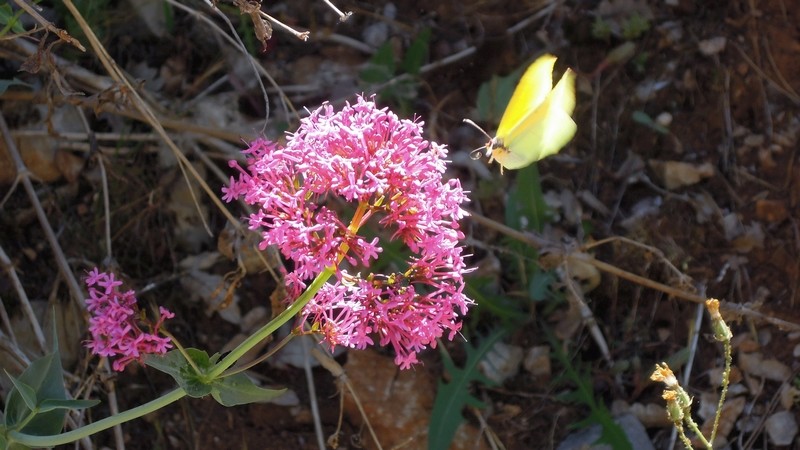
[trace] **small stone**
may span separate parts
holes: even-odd
[[[552,370],[551,367],[550,350],[550,346],[534,346],[527,351],[523,362],[524,368],[536,378],[542,377],[549,378]]]
[[[726,46],[727,39],[723,36],[720,36],[705,40],[699,42],[698,47],[701,53],[707,56],[710,56],[718,54],[724,50]]]
[[[506,380],[516,375],[519,371],[523,356],[523,350],[521,347],[509,345],[498,341],[487,355],[486,358],[479,363],[479,369],[485,376],[501,385]]]
[[[673,120],[673,116],[668,112],[662,112],[655,118],[655,122],[659,125],[664,126],[662,127],[668,128],[671,124]]]
[[[798,431],[798,425],[795,419],[794,414],[788,411],[781,411],[770,416],[766,421],[765,428],[770,441],[777,446],[787,446],[791,444]]]

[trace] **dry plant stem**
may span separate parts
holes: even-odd
[[[18,277],[11,261],[0,244],[0,265],[2,265],[17,293],[24,316],[26,317],[30,324],[35,336],[37,344],[43,353],[47,352],[46,340],[31,305],[23,286]],[[8,327],[10,333],[13,333],[9,323]]]
[[[725,134],[722,147],[723,152],[722,165],[722,170],[726,173],[728,173],[731,160],[731,155],[734,155],[734,147],[733,124],[732,114],[730,101],[731,97],[730,84],[730,70],[725,70],[723,80],[722,105],[723,119]]]
[[[298,31],[279,21],[273,17],[263,11],[259,11],[259,15],[260,15],[271,22],[289,32],[299,39],[303,41],[307,41],[310,35],[309,31],[302,32]]]
[[[661,262],[667,266],[673,273],[676,277],[680,279],[682,284],[689,284],[690,282],[689,277],[682,272],[669,261],[661,250],[656,248],[622,236],[612,236],[581,246],[582,251],[586,251],[590,249],[606,243],[619,241],[635,247],[640,248],[657,256]]]
[[[161,123],[164,128],[177,132],[191,133],[201,136],[207,136],[220,139],[235,144],[241,144],[243,140],[250,141],[256,136],[243,133],[234,133],[223,129],[176,119],[162,118]],[[121,110],[109,103],[99,104],[94,100],[87,98],[73,98],[69,101],[76,102],[82,107],[90,108],[100,113],[112,114],[146,123],[147,121],[142,115],[135,111]],[[32,101],[41,104],[50,103],[43,96],[27,92],[8,91],[0,96],[0,100]],[[152,133],[146,138],[147,133],[138,133],[130,140],[138,140],[157,141],[163,138]],[[28,132],[14,131],[13,136],[32,134],[32,135],[45,133],[56,138],[61,137],[62,133],[53,134],[43,131],[32,131]],[[80,135],[85,137],[85,133],[63,133],[64,139],[75,139]],[[102,140],[114,140],[113,135],[116,133],[97,134],[105,136]],[[57,101],[66,102],[64,97],[52,96]],[[122,134],[120,139],[124,140],[126,135]]]
[[[339,17],[340,22],[343,22],[347,20],[353,13],[349,11],[345,13],[338,9],[333,3],[328,0],[323,0],[323,2],[329,6]]]
[[[368,417],[365,412],[362,405],[349,380],[344,369],[332,358],[316,348],[312,348],[310,352],[313,357],[319,362],[321,366],[327,370],[344,385],[346,386],[358,409],[378,450],[382,450],[382,447],[372,427]]]
[[[49,31],[57,35],[62,40],[84,52],[87,50],[81,44],[81,43],[69,35],[67,31],[56,27],[51,23],[39,14],[35,7],[31,5],[25,0],[14,0],[15,3],[32,17],[40,24]]]
[[[319,407],[312,369],[310,364],[308,339],[301,339],[301,344],[304,356],[303,361],[304,362],[303,367],[309,392],[309,398],[317,443],[320,450],[326,450],[326,446],[320,414]]]
[[[0,320],[2,320],[3,326],[5,329],[11,344],[15,347],[19,347],[16,337],[10,322],[10,318],[7,311],[5,307],[5,303],[0,295]],[[7,259],[7,255],[5,255],[2,249],[2,247],[0,244],[0,251],[4,255],[1,259],[0,263],[5,267],[5,259]],[[0,333],[0,337],[2,336]]]
[[[683,386],[688,386],[692,373],[699,342],[700,331],[704,315],[705,308],[704,304],[697,304],[695,317],[689,330],[689,341],[687,345],[689,352],[686,365],[681,372]],[[670,440],[670,448],[674,448],[676,433],[683,440],[685,435],[682,428],[677,426],[673,428]],[[691,410],[684,415],[691,415]]]
[[[112,243],[111,236],[110,213],[110,204],[108,183],[107,176],[103,159],[104,159],[102,155],[98,155],[98,165],[100,169],[102,187],[103,189],[103,202],[105,222],[105,233],[107,257],[107,262],[112,262]]]
[[[696,307],[696,311],[695,318],[689,331],[690,334],[687,346],[689,349],[689,357],[682,373],[682,382],[684,386],[688,386],[691,379],[691,375],[693,370],[693,366],[699,343],[700,332],[702,325],[705,310],[705,306],[699,303]]]
[[[419,71],[419,75],[427,73],[433,70],[459,61],[465,59],[473,54],[477,51],[477,47],[472,46],[454,54],[420,67]],[[414,76],[408,73],[404,73],[374,87],[376,92],[405,80],[410,79]]]
[[[796,104],[800,104],[800,97],[792,92],[786,90],[781,85],[770,78],[746,53],[740,46],[732,42],[729,41],[740,54],[746,63],[761,77],[768,82],[771,86]]]
[[[84,68],[77,64],[66,60],[56,55],[51,53],[54,63],[64,74],[69,76],[72,80],[77,81],[76,87],[94,92],[101,92],[108,89],[113,88],[113,82],[107,77],[101,76]],[[39,50],[36,44],[27,40],[21,39],[8,42],[8,46],[12,46],[28,57],[37,53]],[[26,58],[20,58],[21,61]]]
[[[537,12],[527,17],[521,21],[508,28],[506,31],[506,35],[513,35],[526,28],[531,24],[545,17],[550,15],[555,11],[557,7],[561,6],[559,1],[551,1],[549,2],[542,2],[547,5],[543,7]]]
[[[740,445],[740,449],[750,449],[759,448],[755,444],[758,440],[764,438],[764,432],[766,424],[766,420],[772,415],[780,404],[781,396],[781,391],[780,389],[775,392],[766,408],[760,409],[760,418],[757,423],[753,426],[752,431],[746,441]],[[781,381],[781,386],[789,383],[800,375],[800,371],[796,370],[785,379]],[[757,389],[759,393],[764,393],[764,384],[766,379],[762,378],[761,382]],[[751,403],[755,404],[758,398],[755,398]]]
[[[117,400],[115,382],[115,377],[109,377],[104,381],[104,385],[108,399],[109,410],[112,417],[119,415],[120,413],[119,405]],[[121,428],[121,424],[117,423],[112,427],[113,431],[114,439],[116,446],[116,450],[125,450],[125,439]],[[103,358],[103,367],[106,373],[112,373],[108,358]]]
[[[73,299],[79,304],[82,309],[86,309],[83,303],[84,296],[73,274],[55,235],[48,221],[45,213],[37,196],[30,179],[32,175],[25,165],[19,153],[15,143],[12,139],[6,122],[1,112],[0,114],[0,133],[4,137],[7,149],[14,163],[18,179],[20,179],[33,206],[36,212],[37,217],[53,253],[60,273],[65,280]]]
[[[24,354],[19,347],[10,342],[10,340],[4,339],[0,339],[0,349],[4,350],[17,361],[19,368],[22,369],[30,365],[31,362],[27,355]],[[4,336],[4,333],[0,333],[0,337]],[[11,367],[6,368],[10,369]],[[2,300],[0,297],[0,301]]]
[[[375,52],[374,48],[362,42],[347,36],[335,33],[326,34],[326,33],[320,34],[322,40],[325,40],[337,44],[352,48],[356,50],[369,55],[373,55]]]
[[[98,142],[102,142],[106,141],[115,143],[122,142],[152,142],[160,139],[152,133],[128,133],[130,134],[112,132],[100,133],[72,132],[58,132],[52,133],[46,130],[39,129],[33,130],[17,130],[11,131],[12,136],[16,138],[25,137],[51,137],[63,141],[84,141],[89,139],[89,135],[93,134]]]
[[[111,234],[111,222],[109,193],[107,176],[102,155],[98,155],[98,160],[100,169],[103,188],[104,213],[105,221],[105,234],[106,244],[107,264],[111,263],[113,256]],[[111,377],[107,377],[104,381],[104,385],[108,400],[109,410],[112,415],[117,415],[120,411],[116,393],[115,378]],[[87,137],[90,144],[90,152],[96,151],[97,146],[97,142],[86,117],[82,109],[76,106],[76,111],[87,134]],[[124,450],[126,446],[121,426],[122,425],[118,424],[113,427],[114,440],[117,450]],[[104,358],[102,362],[104,370],[108,373],[112,372],[108,358]],[[91,444],[87,436],[80,440],[84,445],[88,444],[87,448],[91,448]]]
[[[153,127],[158,134],[172,151],[180,163],[179,166],[185,177],[187,171],[193,176],[215,205],[230,222],[242,232],[242,226],[236,218],[225,208],[217,194],[207,184],[166,132],[151,108],[147,105],[116,64],[99,41],[91,28],[71,0],[64,0],[64,3],[88,39],[91,46],[107,71],[114,80],[126,88],[134,108],[143,116],[148,124]],[[197,202],[192,184],[187,181],[192,197]],[[208,225],[204,220],[204,225],[208,229]]]
[[[203,22],[219,35],[220,37],[243,54],[257,70],[260,75],[266,77],[269,82],[279,93],[281,101],[286,117],[290,117],[289,110],[296,116],[298,116],[296,109],[277,83],[262,65],[251,55],[246,50],[240,40],[238,41],[227,34],[214,22],[210,20],[207,16],[201,13],[173,0],[167,0],[171,5],[188,13],[198,20]],[[225,19],[230,24],[226,16]]]
[[[481,411],[477,408],[471,406],[467,408],[478,420],[480,424],[479,433],[485,433],[487,442],[492,450],[506,450],[506,448],[500,439],[488,423],[481,413]]]
[[[481,224],[527,244],[537,249],[547,249],[554,252],[566,254],[567,260],[576,260],[590,264],[602,271],[641,285],[645,287],[663,292],[671,296],[696,303],[704,303],[706,299],[696,294],[669,286],[626,271],[612,265],[596,259],[589,254],[577,252],[567,252],[559,245],[532,233],[523,233],[468,209],[471,219]],[[741,316],[745,316],[758,319],[776,326],[783,330],[800,331],[800,324],[787,321],[766,315],[744,305],[721,302],[720,306],[723,311]]]
[[[217,15],[227,24],[236,43],[236,47],[242,54],[246,55],[245,58],[250,65],[254,72],[258,73],[257,65],[253,58],[248,53],[245,45],[238,34],[236,29],[227,16],[217,9],[216,10]],[[261,132],[264,133],[267,125],[267,120],[270,116],[270,103],[264,84],[260,77],[256,76],[256,80],[262,94],[265,107],[265,120]],[[258,23],[263,26],[264,24],[254,16],[253,21],[254,24]],[[271,37],[271,29],[269,33]]]
[[[573,280],[572,275],[570,271],[568,262],[565,260],[561,265],[563,271],[566,275],[562,281],[563,281],[572,295],[568,296],[569,301],[577,303],[583,323],[588,327],[591,335],[601,352],[609,367],[614,367],[614,362],[611,356],[608,344],[602,332],[599,327],[591,309],[586,303],[583,293]]]
[[[765,49],[767,58],[773,71],[780,82],[781,86],[788,92],[792,94],[796,98],[800,98],[800,94],[797,93],[783,75],[779,69],[771,51],[768,38],[762,36],[762,44]]]

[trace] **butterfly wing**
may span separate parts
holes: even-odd
[[[576,125],[571,116],[575,106],[575,74],[571,69],[567,71],[552,90],[545,94],[544,100],[531,112],[517,121],[502,137],[498,131],[498,138],[502,140],[505,148],[498,148],[492,154],[493,159],[498,161],[505,169],[516,169],[524,167],[547,156],[555,154],[572,139],[577,129]]]
[[[557,57],[545,53],[532,63],[521,78],[513,94],[499,123],[496,135],[499,140],[506,143],[508,133],[518,125],[523,119],[534,111],[545,99],[553,87],[552,72]]]

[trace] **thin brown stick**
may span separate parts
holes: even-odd
[[[47,30],[57,35],[62,40],[84,52],[86,51],[85,47],[77,40],[71,36],[69,34],[66,30],[56,27],[50,22],[38,13],[36,7],[30,4],[25,0],[14,0],[17,5],[32,17]]]
[[[531,233],[523,233],[474,212],[470,212],[471,219],[485,226],[489,227],[540,250],[545,249],[554,253],[561,253],[567,260],[578,261],[592,265],[602,271],[648,288],[660,291],[674,297],[696,303],[703,304],[706,298],[691,292],[669,286],[621,269],[611,264],[595,259],[592,255],[577,251],[568,251],[561,246],[542,237]],[[721,302],[720,308],[727,313],[757,319],[786,330],[800,331],[800,324],[795,323],[769,316],[744,305]]]
[[[71,0],[64,0],[64,4],[73,16],[89,41],[92,48],[111,77],[125,89],[134,107],[163,140],[166,145],[171,149],[176,158],[180,162],[179,166],[184,176],[188,177],[187,172],[192,175],[211,200],[220,211],[235,227],[241,231],[243,227],[235,217],[225,208],[216,192],[211,189],[187,158],[180,150],[168,134],[148,104],[144,101],[135,88],[107,52],[96,36],[94,32]],[[189,181],[190,193],[199,209],[199,203]],[[202,219],[207,231],[211,234],[207,223]],[[204,214],[200,214],[201,219]]]
[[[83,306],[84,295],[75,277],[72,272],[55,234],[49,222],[32,184],[31,179],[32,174],[23,161],[20,155],[15,142],[11,139],[11,135],[4,117],[0,112],[0,134],[2,134],[5,140],[6,147],[14,163],[18,178],[25,188],[27,195],[33,206],[42,229],[54,255],[59,271],[66,282],[73,300]]]

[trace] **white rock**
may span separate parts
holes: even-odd
[[[795,419],[794,414],[788,411],[781,411],[770,416],[766,421],[765,426],[767,434],[771,442],[778,446],[787,446],[791,444],[798,431],[798,425]]]
[[[727,40],[724,36],[720,36],[705,40],[699,42],[698,47],[701,53],[707,56],[715,55],[721,52],[725,49]]]
[[[485,376],[501,385],[506,380],[516,375],[519,371],[523,358],[524,351],[521,347],[509,345],[498,341],[487,355],[486,358],[479,363],[479,369]]]

